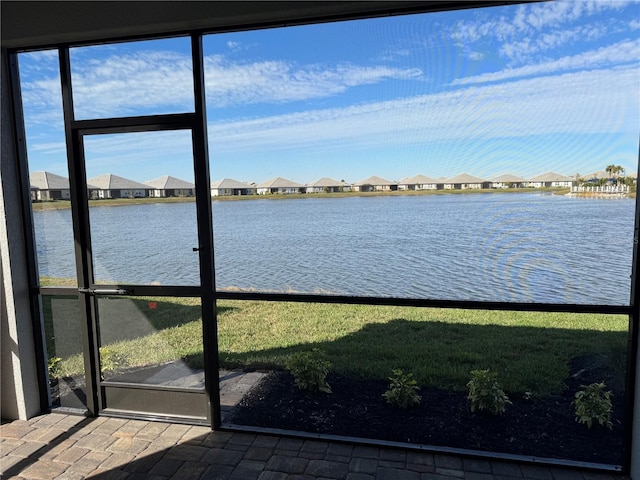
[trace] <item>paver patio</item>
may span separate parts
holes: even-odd
[[[369,480],[627,480],[623,477],[612,474],[445,455],[417,451],[357,445],[244,433],[213,432],[207,427],[152,422],[103,417],[89,418],[60,413],[51,413],[28,420],[4,423],[0,428],[0,470],[4,479],[76,480],[85,478],[100,479],[132,479],[305,480],[324,479]]]

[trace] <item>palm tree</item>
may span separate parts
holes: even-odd
[[[605,170],[609,175],[610,179],[612,176],[613,178],[614,172],[617,172],[617,168],[619,168],[615,165],[611,164],[605,168]]]

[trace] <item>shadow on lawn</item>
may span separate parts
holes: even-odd
[[[433,321],[410,321],[403,319],[396,319],[389,322],[368,324],[358,331],[334,341],[299,345],[239,354],[221,351],[220,356],[223,365],[256,368],[273,368],[274,364],[283,365],[287,357],[294,353],[319,347],[333,364],[333,370],[338,373],[363,378],[386,380],[393,369],[398,368],[414,374],[420,385],[460,391],[465,390],[471,370],[488,368],[499,373],[499,378],[505,390],[522,394],[526,392],[542,396],[563,391],[573,361],[582,361],[582,372],[597,370],[609,387],[616,392],[623,392],[626,362],[627,332],[621,332],[490,325],[455,324]]]
[[[289,372],[276,370],[245,396],[227,420],[230,424],[418,444],[620,465],[623,457],[623,441],[625,425],[624,396],[626,333],[513,326],[458,324],[397,319],[387,323],[369,324],[360,330],[335,341],[253,352],[248,356],[256,365],[269,359],[283,361],[293,353],[320,348],[334,365],[327,379],[333,392],[329,394],[299,390]],[[602,381],[613,391],[613,430],[598,426],[590,429],[576,422],[571,402],[581,385]],[[471,370],[488,368],[498,373],[500,382],[512,402],[501,417],[480,412],[471,412],[466,389]],[[389,386],[388,378],[395,367],[415,375],[420,387],[421,404],[405,410],[388,405],[382,395]],[[242,362],[244,356],[222,353],[231,361]]]

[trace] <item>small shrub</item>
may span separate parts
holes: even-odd
[[[471,411],[487,411],[495,415],[500,415],[504,413],[507,405],[512,403],[501,387],[497,379],[497,373],[488,370],[475,370],[471,371],[471,379],[467,384],[469,392],[468,397],[471,403]]]
[[[389,378],[390,382],[389,389],[381,396],[385,397],[388,403],[396,407],[406,409],[409,407],[420,404],[421,397],[417,392],[419,389],[416,381],[411,373],[405,375],[401,369],[395,369],[391,371],[393,375]]]
[[[575,419],[578,423],[585,424],[590,429],[594,421],[600,425],[612,429],[613,427],[611,420],[612,408],[611,398],[613,395],[611,391],[605,391],[606,384],[603,382],[599,383],[593,383],[586,386],[582,385],[581,390],[576,393],[574,401],[572,403],[575,408]]]
[[[322,352],[318,348],[308,352],[302,352],[292,355],[289,360],[285,363],[286,368],[293,374],[295,380],[295,384],[301,389],[331,393],[331,389],[326,380],[326,377],[332,364],[327,360]]]
[[[48,363],[48,372],[50,379],[54,379],[59,377],[61,373],[60,366],[62,359],[56,356],[49,358]]]
[[[112,374],[127,367],[129,363],[125,355],[108,347],[100,347],[100,367],[102,376],[108,373]]]

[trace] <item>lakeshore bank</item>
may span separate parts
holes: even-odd
[[[212,201],[242,201],[265,200],[305,199],[324,198],[365,197],[381,197],[435,195],[500,194],[547,193],[562,195],[569,193],[569,188],[520,188],[516,189],[473,189],[451,190],[391,191],[365,192],[344,192],[326,193],[280,194],[233,196],[218,196],[212,197]],[[89,207],[112,206],[122,206],[161,203],[174,203],[195,202],[195,197],[176,197],[154,198],[147,197],[143,198],[131,198],[89,200]],[[41,202],[32,202],[32,211],[57,210],[70,208],[70,200],[56,200]],[[635,191],[627,197],[635,199]]]

